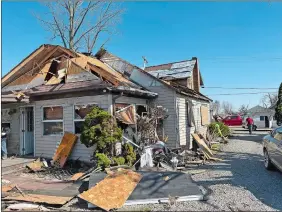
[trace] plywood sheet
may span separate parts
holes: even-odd
[[[77,139],[77,136],[74,134],[67,132],[66,132],[63,137],[61,142],[55,153],[54,157],[53,158],[53,163],[59,162],[61,168],[63,167],[68,158],[71,153]]]
[[[9,185],[2,185],[2,192],[8,192],[12,190],[12,189],[16,186],[11,184]]]
[[[38,160],[32,162],[32,163],[27,164],[27,167],[31,170],[35,172],[38,171],[42,170],[42,169],[44,166],[43,162],[40,161],[40,158],[36,159]]]
[[[75,181],[82,177],[82,176],[86,174],[82,172],[80,172],[75,174],[71,177],[71,179],[69,180],[74,181]]]
[[[72,199],[74,197],[70,197],[52,196],[45,195],[33,194],[27,194],[25,195],[14,196],[10,196],[3,198],[6,200],[14,200],[30,202],[39,203],[45,203],[53,205],[63,205]]]
[[[209,118],[208,107],[206,106],[201,106],[201,115],[202,125],[208,125],[209,123]]]
[[[193,133],[192,135],[193,137],[196,141],[201,150],[205,153],[210,157],[213,157],[213,153],[212,152],[205,142],[201,139],[200,138],[198,135]]]
[[[46,85],[53,85],[61,83],[62,79],[57,78],[56,76],[52,76],[51,79],[46,82]]]
[[[108,211],[111,209],[118,208],[122,207],[139,182],[143,176],[131,170],[127,170],[123,169],[116,172],[112,175],[107,176],[104,180],[100,181],[97,185],[93,187],[79,195],[79,197],[103,209]]]

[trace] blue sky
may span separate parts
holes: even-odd
[[[150,65],[165,63],[189,59],[193,56],[198,57],[204,81],[206,87],[263,87],[278,88],[282,80],[282,3],[252,2],[146,2],[127,2],[123,4],[126,11],[118,28],[119,33],[113,37],[106,46],[108,50],[134,64],[142,67],[142,56],[146,56]],[[32,12],[42,13],[46,10],[42,5],[36,2],[2,2],[2,75],[6,73],[31,52],[43,43],[50,43],[50,35],[41,26],[33,16]],[[263,92],[268,90],[234,90],[212,89],[205,88],[200,91],[215,100],[226,101],[233,103],[235,107],[245,104],[252,106],[259,104],[263,94],[247,95],[212,96],[212,94]]]

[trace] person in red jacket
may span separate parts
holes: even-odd
[[[246,120],[249,131],[249,134],[252,134],[253,125],[254,123],[253,119],[249,116],[248,117]]]

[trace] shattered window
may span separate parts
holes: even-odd
[[[43,125],[43,135],[62,135],[63,133],[63,122],[44,122]]]
[[[86,116],[94,107],[99,106],[96,104],[88,104],[84,105],[75,105],[74,108],[74,128],[75,134],[81,134],[82,130],[83,123]]]
[[[63,107],[61,106],[56,106],[52,107],[44,107],[43,110],[43,135],[62,135],[63,133]]]
[[[43,110],[43,120],[62,120],[63,118],[63,107],[61,106],[57,106],[53,107],[44,107]]]

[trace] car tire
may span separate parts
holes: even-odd
[[[273,169],[273,165],[270,158],[269,157],[268,151],[265,149],[264,150],[264,167],[268,170],[272,170]]]

